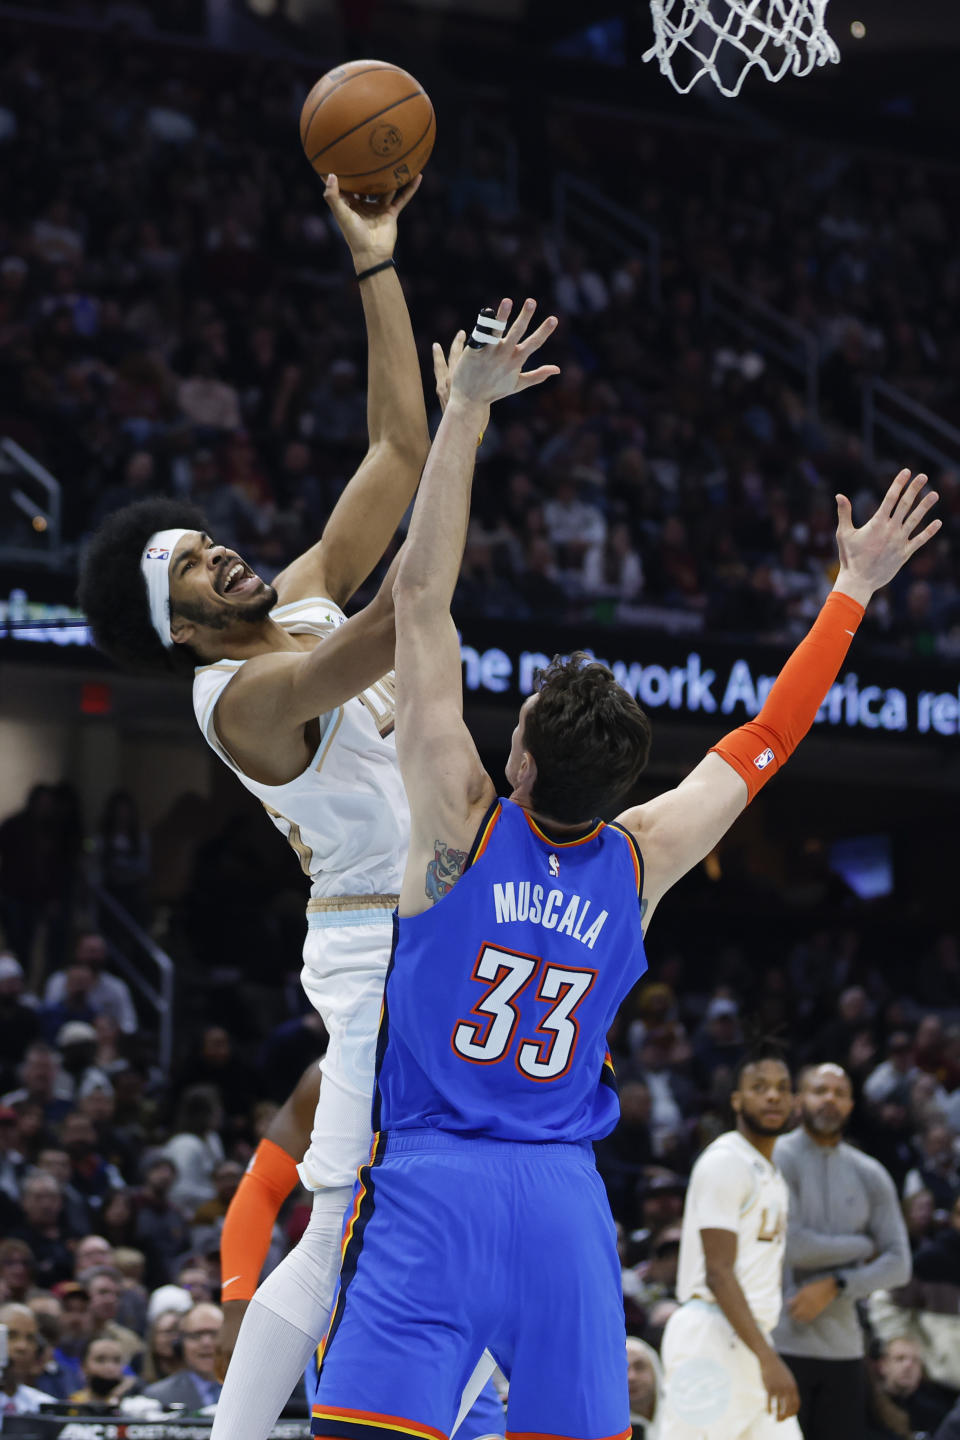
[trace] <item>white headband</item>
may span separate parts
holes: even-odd
[[[145,580],[151,623],[166,650],[173,646],[170,624],[169,567],[175,548],[182,537],[193,532],[186,529],[170,529],[157,532],[150,536],[142,553],[140,567]]]

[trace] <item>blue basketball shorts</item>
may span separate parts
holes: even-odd
[[[456,1440],[486,1440],[493,1436],[502,1437],[505,1432],[505,1421],[504,1408],[492,1380],[488,1380],[464,1418],[457,1432]],[[316,1361],[312,1359],[304,1374],[304,1383],[307,1405],[311,1412],[316,1401],[319,1378],[319,1370]]]
[[[510,1380],[505,1433],[514,1440],[619,1440],[630,1435],[622,1290],[614,1225],[589,1144],[529,1144],[457,1137],[433,1131],[401,1132],[377,1136],[369,1165],[363,1167],[345,1223],[340,1284],[324,1346],[312,1427],[314,1436],[338,1440],[382,1440],[390,1433],[419,1440],[446,1440],[457,1414],[460,1397],[485,1346]]]

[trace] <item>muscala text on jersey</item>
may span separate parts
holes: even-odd
[[[493,897],[496,924],[529,922],[571,937],[592,950],[608,917],[608,911],[602,909],[591,916],[591,901],[576,894],[567,895],[560,889],[524,881],[510,882],[493,884]]]

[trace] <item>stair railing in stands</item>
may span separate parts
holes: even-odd
[[[752,295],[748,291],[726,278],[707,274],[701,278],[701,312],[704,319],[715,317],[765,352],[769,353],[802,377],[808,410],[813,418],[818,416],[820,351],[816,334]]]
[[[157,1014],[159,1059],[165,1074],[170,1072],[173,1055],[174,964],[170,957],[137,922],[117,899],[98,882],[87,881],[99,913],[107,912],[114,923],[153,965],[157,973],[155,984],[145,977],[122,950],[106,936],[111,959]]]
[[[642,220],[621,204],[612,200],[596,187],[565,170],[560,170],[555,177],[553,191],[553,219],[558,238],[561,242],[600,238],[620,254],[626,256],[635,255],[639,249],[644,259],[646,268],[647,298],[652,306],[659,307],[661,296],[661,236],[658,229]]]
[[[863,384],[862,434],[865,464],[872,468],[882,457],[878,452],[882,437],[895,443],[897,450],[896,463],[909,464],[913,469],[922,464],[960,470],[960,430],[909,396],[902,389],[877,378],[869,378]]]

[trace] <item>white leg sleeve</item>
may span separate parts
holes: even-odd
[[[351,1186],[316,1191],[310,1222],[299,1243],[261,1285],[246,1311],[215,1415],[211,1440],[265,1440],[298,1382],[313,1351],[325,1334],[338,1276],[343,1215],[352,1193]]]

